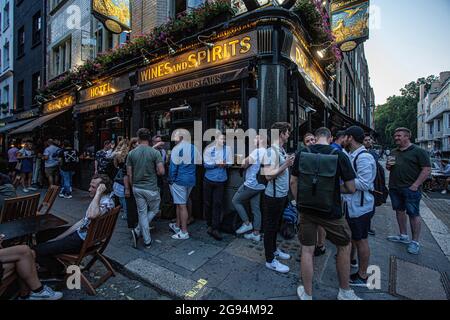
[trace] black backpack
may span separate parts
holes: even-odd
[[[331,214],[334,208],[335,190],[336,186],[335,182],[338,165],[338,159],[337,150],[333,149],[330,154],[314,153],[308,148],[304,151],[300,152],[299,159],[298,196],[298,208],[311,209],[317,212],[322,212],[325,216]]]
[[[389,190],[386,186],[385,172],[384,169],[378,161],[374,158],[376,165],[376,176],[374,182],[374,191],[369,191],[373,194],[375,202],[375,206],[378,207],[386,203],[389,194]],[[367,151],[362,151],[354,158],[353,164],[355,172],[357,172],[357,160],[361,154],[366,153],[371,154]],[[364,203],[364,192],[361,192],[361,207]]]

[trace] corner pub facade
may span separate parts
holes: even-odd
[[[196,35],[177,43],[177,51],[168,53],[164,47],[163,53],[140,59],[139,64],[132,63],[115,74],[111,72],[108,78],[93,81],[92,86],[78,92],[73,88],[68,92],[61,93],[61,98],[76,91],[76,104],[71,109],[75,125],[74,144],[82,156],[79,188],[87,189],[90,177],[93,173],[93,150],[100,150],[105,140],[133,137],[139,128],[146,127],[155,135],[161,135],[168,149],[173,147],[170,134],[177,128],[183,128],[193,132],[195,121],[202,121],[203,132],[213,127],[224,132],[228,129],[269,129],[274,122],[286,121],[292,124],[293,133],[287,149],[289,153],[295,151],[305,132],[320,126],[326,126],[331,106],[327,97],[329,78],[308,47],[308,38],[297,15],[281,7],[269,7],[250,12],[202,31],[201,35],[209,35],[206,41],[200,41]],[[231,198],[243,182],[243,172],[236,163],[229,171],[229,177],[225,193],[224,212],[232,210]],[[194,217],[202,218],[202,182],[203,169],[197,170],[197,184],[191,195]],[[161,206],[170,199],[166,196],[162,200]]]

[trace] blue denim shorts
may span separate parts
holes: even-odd
[[[420,191],[412,191],[408,188],[403,188],[399,189],[391,189],[389,193],[391,200],[393,209],[397,211],[406,211],[407,215],[411,217],[415,217],[420,216],[420,202],[422,195]]]

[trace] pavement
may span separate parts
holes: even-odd
[[[130,232],[127,227],[126,221],[119,219],[113,236],[105,254],[120,273],[120,278],[112,278],[99,289],[109,286],[117,281],[126,287],[120,293],[107,295],[103,298],[146,299],[225,300],[297,300],[296,289],[299,284],[300,260],[300,245],[297,239],[285,240],[279,235],[279,246],[293,257],[287,263],[291,270],[285,275],[266,269],[262,242],[256,243],[234,235],[225,234],[222,241],[215,240],[206,234],[206,221],[196,221],[189,228],[191,239],[182,241],[172,239],[167,220],[158,219],[151,224],[155,227],[151,232],[154,241],[151,249],[145,249],[141,241],[137,249],[132,248]],[[407,253],[405,245],[388,242],[385,237],[399,233],[395,217],[389,203],[377,209],[372,225],[377,234],[369,238],[371,252],[370,265],[378,266],[380,273],[380,289],[355,288],[356,293],[363,299],[373,300],[424,299],[449,299],[450,251],[450,238],[448,225],[444,223],[450,214],[449,210],[436,213],[427,204],[431,200],[426,198],[422,203],[421,208],[424,221],[421,238],[421,252],[417,256]],[[331,243],[327,243],[326,254],[314,260],[314,299],[323,300],[334,300],[337,296],[338,288],[334,257],[336,250]],[[73,224],[82,217],[90,201],[87,192],[74,190],[73,199],[57,199],[51,211]],[[441,208],[438,202],[435,207]]]

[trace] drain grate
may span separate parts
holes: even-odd
[[[401,298],[413,300],[450,300],[450,288],[447,274],[428,267],[400,259],[395,256],[390,256],[390,263],[389,293],[394,296]]]

